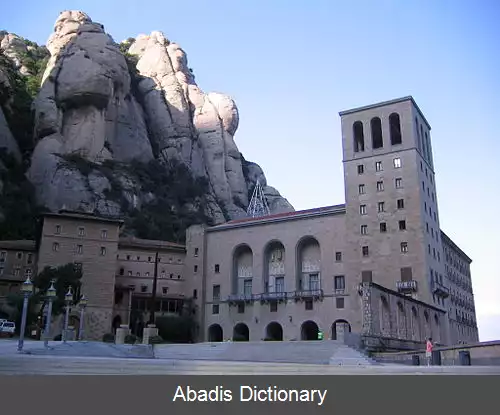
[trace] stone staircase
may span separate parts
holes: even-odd
[[[186,344],[161,344],[154,347],[155,358],[162,359],[229,361],[241,361],[283,363],[320,364],[331,365],[373,365],[378,364],[360,352],[338,341],[329,340],[321,341],[259,342],[230,342]]]

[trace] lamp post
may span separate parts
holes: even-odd
[[[47,291],[46,295],[48,302],[48,307],[44,332],[44,346],[48,348],[48,343],[50,335],[51,320],[52,314],[52,309],[53,301],[56,296],[56,290],[54,286],[54,280],[51,280],[51,284]]]
[[[83,294],[79,302],[80,310],[80,314],[79,333],[78,340],[83,340],[84,320],[84,312],[85,308],[87,305],[87,298]]]
[[[24,338],[26,327],[26,322],[28,310],[28,306],[29,298],[33,291],[33,284],[31,280],[29,274],[25,281],[22,285],[21,290],[24,296],[23,303],[22,315],[20,331],[20,335],[18,343],[18,351],[21,352],[23,348],[24,344]]]
[[[66,305],[65,316],[64,326],[63,335],[63,343],[67,343],[67,333],[68,329],[69,317],[70,305],[73,299],[73,293],[70,285],[67,292],[65,295],[65,301]]]

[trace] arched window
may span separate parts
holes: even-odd
[[[428,157],[427,156],[426,145],[426,143],[424,139],[424,134],[422,125],[420,125],[420,136],[422,140],[422,150],[424,158]]]
[[[364,151],[365,147],[364,142],[364,136],[363,125],[361,121],[356,121],[353,125],[353,130],[354,148],[354,152],[360,152]]]
[[[391,113],[393,114],[390,114],[389,119],[390,133],[391,145],[395,145],[402,144],[402,137],[400,119],[399,114],[395,113]]]
[[[422,139],[420,134],[419,123],[418,125],[418,120],[415,116],[415,125],[417,136],[417,145],[420,152],[422,151]]]
[[[373,149],[381,148],[383,147],[383,143],[382,128],[381,119],[378,117],[374,117],[373,119],[372,117],[370,124],[371,124],[372,146]]]

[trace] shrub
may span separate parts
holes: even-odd
[[[102,341],[106,343],[114,343],[115,339],[115,338],[114,334],[110,333],[107,333],[103,335]]]
[[[136,335],[132,334],[127,334],[129,335],[126,335],[124,340],[125,344],[135,344],[137,342],[138,338]]]
[[[188,316],[182,316],[173,315],[169,316],[158,317],[155,322],[160,336],[167,342],[176,343],[189,343],[193,341],[192,335],[194,328],[194,322],[192,318]]]
[[[149,338],[149,344],[158,344],[163,343],[163,338],[160,336],[153,336]]]

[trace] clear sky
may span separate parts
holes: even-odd
[[[500,2],[493,0],[349,0],[240,0],[112,1],[108,0],[62,1],[57,0],[43,1],[27,0],[22,2],[9,2],[1,8],[0,27],[42,44],[47,41],[60,10],[75,9],[85,11],[95,21],[101,22],[116,41],[158,30],[185,49],[199,85],[205,92],[216,91],[226,93],[234,98],[240,111],[240,126],[234,139],[247,160],[256,161],[263,167],[270,185],[275,186],[298,210],[344,202],[344,195],[339,111],[411,94],[431,124],[441,227],[473,259],[472,274],[481,341],[500,339],[500,269],[498,265],[500,221],[497,209],[500,205],[500,138],[498,134],[500,121]]]

